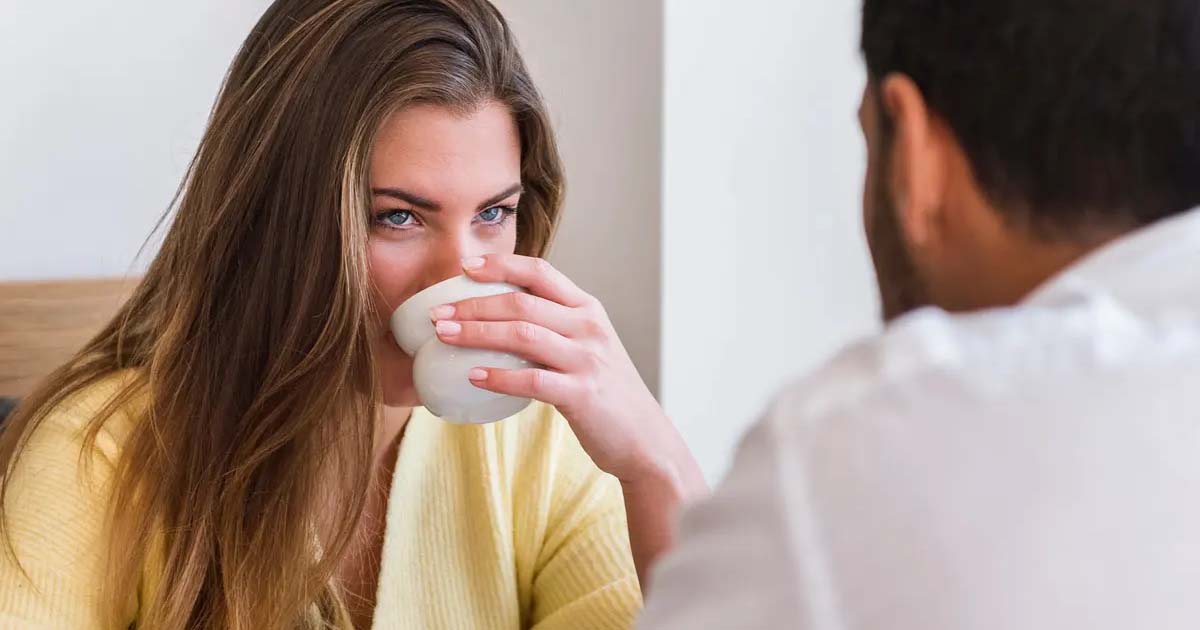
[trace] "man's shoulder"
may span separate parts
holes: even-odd
[[[821,368],[784,388],[772,403],[772,420],[792,424],[886,410],[916,417],[926,410],[946,413],[958,408],[977,416],[978,410],[997,404],[1034,406],[1057,392],[1141,371],[1169,369],[1169,364],[1194,364],[1200,361],[1200,328],[1191,322],[1167,322],[1146,320],[1105,299],[1088,299],[1066,304],[1020,306],[955,315],[935,308],[921,309],[895,321],[884,332],[850,345]]]
[[[774,400],[772,410],[789,409],[807,417],[822,417],[840,413],[891,391],[902,391],[915,382],[940,374],[954,380],[960,379],[964,368],[989,365],[981,360],[984,356],[997,358],[998,353],[1012,351],[1004,345],[1012,345],[1013,339],[1006,339],[1006,330],[1013,326],[1017,314],[999,311],[977,316],[954,316],[939,309],[927,308],[912,313],[897,320],[880,333],[854,342],[842,350],[821,367],[785,386]]]

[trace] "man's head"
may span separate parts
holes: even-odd
[[[961,311],[1015,303],[1041,282],[1093,248],[1125,232],[1200,205],[1200,3],[1195,0],[864,0],[862,46],[870,78],[860,113],[870,155],[863,214],[888,320],[925,303]]]

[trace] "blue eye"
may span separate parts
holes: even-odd
[[[481,211],[477,216],[478,220],[486,224],[496,225],[503,224],[509,215],[515,214],[516,208],[505,207],[501,206],[497,206]]]
[[[376,217],[376,221],[386,227],[393,228],[401,228],[408,227],[414,224],[415,217],[411,211],[403,210],[390,210],[379,213]]]

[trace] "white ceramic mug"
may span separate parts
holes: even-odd
[[[445,344],[438,340],[430,312],[434,307],[473,298],[484,297],[522,291],[517,286],[500,283],[478,283],[465,276],[458,276],[428,287],[408,299],[395,310],[390,321],[392,333],[399,346],[414,359],[414,383],[422,404],[434,414],[449,422],[461,424],[483,424],[507,418],[523,410],[531,401],[527,399],[499,394],[478,388],[469,381],[468,373],[474,367],[491,367],[505,369],[521,369],[534,366],[529,362],[514,355],[493,351],[457,347]]]

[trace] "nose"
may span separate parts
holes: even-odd
[[[450,278],[463,274],[462,259],[487,254],[483,245],[466,232],[445,235],[434,244],[425,267],[423,286],[429,286]]]

